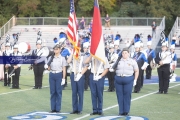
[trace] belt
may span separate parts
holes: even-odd
[[[116,76],[124,77],[128,77],[133,75],[121,74],[116,74]]]
[[[99,73],[100,76],[102,73]],[[91,74],[95,74],[93,73],[91,72]]]
[[[59,73],[63,71],[54,71],[52,70],[49,72],[54,73]]]

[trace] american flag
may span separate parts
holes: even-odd
[[[68,26],[67,36],[69,40],[73,45],[74,49],[74,57],[77,59],[79,55],[80,47],[78,39],[77,26],[77,22],[74,6],[74,0],[70,0],[70,13],[69,17]]]

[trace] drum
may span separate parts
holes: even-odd
[[[29,43],[25,42],[21,42],[20,44],[19,42],[19,47],[18,48],[19,52],[24,53],[28,53],[31,49],[31,47]]]

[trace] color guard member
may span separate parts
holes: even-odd
[[[103,64],[101,68],[99,68],[101,63],[102,62],[97,59],[91,57],[93,56],[88,57],[85,63],[89,63],[90,61],[91,65],[91,73],[89,79],[90,77],[90,81],[89,84],[90,82],[91,95],[93,108],[93,112],[89,115],[103,115],[103,110],[102,112],[103,104],[103,95],[104,85],[105,75],[107,74],[109,67],[110,67],[106,56],[105,59],[105,64]],[[97,75],[95,74],[100,73]]]
[[[60,54],[61,49],[59,44],[55,45],[53,49],[54,49],[54,54],[48,58],[47,62],[44,67],[50,71],[49,76],[50,95],[51,95],[50,99],[51,109],[50,113],[55,113],[53,112],[59,113],[61,109],[62,92],[62,85],[66,84],[65,83],[66,69],[67,63],[64,57],[63,58]]]
[[[119,108],[119,115],[125,115],[125,116],[129,114],[130,110],[131,99],[131,95],[133,86],[133,83],[136,84],[138,77],[139,71],[138,66],[136,61],[130,58],[129,50],[126,48],[125,47],[122,51],[122,57],[118,63],[117,68],[115,72],[116,73],[115,78],[115,84],[116,92]]]
[[[69,114],[82,114],[83,106],[84,90],[84,86],[85,78],[84,73],[87,71],[89,64],[84,64],[85,60],[89,57],[86,56],[82,53],[79,57],[78,59],[77,59],[73,57],[73,52],[68,59],[67,62],[69,63],[73,62],[73,71],[71,73],[70,77],[71,81],[72,95],[72,103],[73,111]],[[84,44],[83,43],[83,48],[88,47],[88,45]]]

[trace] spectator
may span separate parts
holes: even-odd
[[[106,14],[105,21],[105,31],[107,26],[108,28],[109,26],[109,31],[110,29],[110,18],[108,14]]]
[[[151,26],[152,28],[152,37],[154,37],[154,34],[156,38],[156,28],[157,26],[154,20]]]
[[[80,22],[80,30],[84,30],[85,28],[85,21],[83,15],[82,18]]]
[[[91,19],[91,21],[89,25],[89,32],[92,33],[92,29],[93,19]]]

